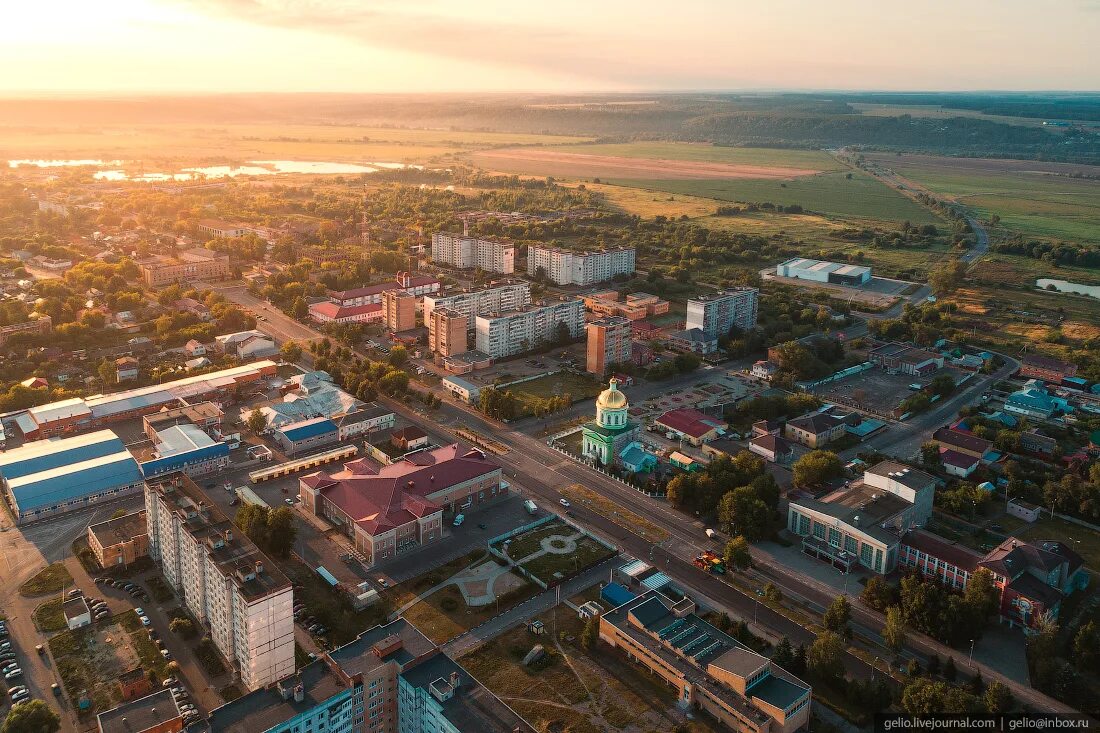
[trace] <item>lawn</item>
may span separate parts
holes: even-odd
[[[356,611],[347,595],[333,589],[315,572],[300,562],[288,561],[279,565],[295,585],[294,592],[296,602],[304,603],[307,609],[305,616],[314,616],[317,622],[328,628],[327,637],[333,646],[339,646],[350,642],[362,631],[384,622],[389,610],[388,597],[362,610]]]
[[[63,603],[62,599],[58,598],[46,602],[37,607],[33,613],[33,620],[37,628],[43,632],[50,632],[64,630],[67,626],[62,607]]]
[[[651,542],[661,542],[669,538],[669,533],[643,517],[623,507],[614,501],[592,490],[577,483],[561,489],[561,493],[573,502],[582,504],[616,524]]]
[[[741,203],[770,203],[784,205],[801,205],[805,210],[831,216],[847,216],[896,223],[903,222],[943,224],[942,220],[929,210],[866,174],[854,171],[850,180],[845,172],[827,172],[786,181],[774,179],[701,179],[689,180],[629,179],[607,178],[605,182],[641,189]]]
[[[1059,518],[1050,519],[1049,513],[1032,524],[1025,526],[1012,533],[1016,536],[1029,541],[1054,540],[1062,542],[1082,556],[1086,565],[1095,571],[1100,569],[1100,533]]]
[[[602,644],[591,650],[584,650],[578,642],[584,624],[568,607],[560,606],[540,618],[549,630],[544,636],[534,636],[523,627],[513,629],[459,660],[466,670],[519,713],[539,731],[560,731],[564,733],[582,733],[625,730],[653,733],[675,730],[693,733],[712,733],[723,729],[703,714],[686,722],[676,707],[675,691],[630,662],[622,655]],[[542,644],[547,653],[546,658],[531,667],[522,665],[522,657],[536,644]]]
[[[559,573],[563,577],[570,574],[576,574],[617,554],[615,550],[611,550],[588,536],[577,540],[578,545],[576,551],[567,555],[547,553],[522,565],[525,570],[544,582],[551,583],[555,581]]]
[[[707,144],[652,141],[639,141],[626,143],[567,145],[555,145],[553,151],[600,156],[722,163],[741,165],[786,167],[824,171],[845,169],[844,165],[826,153],[814,150],[781,149],[752,147],[729,147]]]
[[[402,616],[435,643],[442,644],[496,616],[500,613],[542,592],[535,584],[523,580],[522,585],[498,598],[496,602],[488,606],[476,608],[467,607],[459,590],[453,584],[437,591],[405,611]]]
[[[45,567],[21,586],[19,590],[20,594],[27,597],[33,597],[61,591],[65,587],[73,583],[72,576],[62,563],[58,562]]]
[[[547,399],[553,396],[570,395],[574,402],[593,398],[607,387],[601,382],[589,376],[571,372],[563,371],[558,373],[507,387],[504,389],[512,393],[521,401],[521,414],[534,414],[534,401]]]

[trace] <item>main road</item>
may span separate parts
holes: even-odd
[[[667,540],[654,544],[579,503],[572,508],[575,518],[617,544],[625,552],[650,562],[677,579],[687,589],[728,609],[733,613],[796,643],[813,643],[813,631],[764,605],[755,597],[690,565],[690,559],[703,549],[721,550],[706,538],[703,523],[670,507],[666,502],[645,495],[556,451],[544,442],[486,416],[471,407],[446,397],[443,405],[429,417],[399,401],[380,396],[380,401],[411,422],[434,422],[431,428],[451,431],[460,427],[485,435],[508,449],[497,457],[507,475],[531,495],[551,506],[564,498],[559,489],[578,483],[593,489],[633,513],[643,516],[669,534]],[[772,578],[787,596],[805,599],[820,608],[830,605],[837,591],[791,571],[759,548],[753,548],[753,563]],[[1015,365],[1012,361],[995,375],[985,376],[906,427],[918,437],[979,390]],[[1017,698],[1041,710],[1075,712],[1071,708],[984,665],[974,663],[986,681],[997,680],[1005,684]],[[322,335],[292,320],[275,309],[267,309],[267,319],[258,326],[274,335],[300,330],[308,331],[313,339]],[[912,632],[909,636],[909,649],[922,656],[957,654],[930,638]],[[877,636],[885,623],[882,615],[855,603],[852,616],[858,625]],[[850,673],[864,678],[872,674],[871,666],[853,654],[846,655],[845,664]],[[240,291],[230,290],[225,294],[235,301]]]

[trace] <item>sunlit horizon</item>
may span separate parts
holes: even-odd
[[[303,92],[360,93],[515,92],[571,93],[806,90],[1091,91],[1100,88],[1100,62],[1092,47],[1100,32],[1100,2],[1080,0],[1063,3],[1057,11],[1020,0],[975,0],[964,5],[938,0],[920,5],[850,0],[823,3],[777,0],[765,6],[741,1],[690,0],[660,6],[613,0],[598,5],[572,0],[521,8],[502,0],[486,0],[460,5],[429,0],[414,3],[382,0],[367,5],[355,0],[116,0],[103,4],[66,0],[45,0],[0,11],[0,96],[56,96]]]

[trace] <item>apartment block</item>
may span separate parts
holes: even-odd
[[[246,537],[235,528],[227,516],[211,502],[187,476],[179,473],[145,482],[145,503],[149,540],[149,553],[184,605],[192,613],[249,690],[258,689],[294,673],[293,589],[288,578]]]
[[[427,323],[432,313],[436,308],[443,308],[465,316],[468,320],[467,325],[468,332],[473,332],[476,317],[519,310],[531,304],[530,284],[525,282],[516,282],[497,285],[483,290],[458,293],[446,296],[425,296],[424,301],[424,318]]]
[[[758,289],[749,287],[739,287],[709,296],[704,296],[687,300],[686,330],[700,329],[708,339],[716,339],[726,336],[734,326],[742,330],[750,330],[756,326],[758,311]]]
[[[535,277],[540,274],[555,284],[564,285],[587,285],[608,281],[618,275],[634,274],[636,254],[634,248],[625,248],[595,252],[578,252],[552,247],[532,245],[528,251],[527,270],[528,276]]]
[[[52,329],[52,318],[47,315],[43,315],[37,319],[15,324],[7,325],[0,327],[0,346],[4,345],[9,339],[16,335],[25,333],[40,334],[44,334],[49,333]]]
[[[449,265],[462,269],[475,269],[504,274],[512,274],[515,270],[515,246],[512,242],[478,238],[462,235],[438,232],[432,235],[432,260],[436,263]]]
[[[383,292],[382,303],[386,327],[391,331],[398,332],[410,330],[416,328],[416,306],[417,300],[415,296],[403,290],[391,290]]]
[[[526,352],[539,346],[557,341],[564,328],[570,339],[576,339],[581,336],[584,325],[584,302],[578,299],[534,306],[496,316],[477,317],[475,327],[476,349],[494,359],[498,359]]]
[[[533,733],[534,729],[402,617],[385,625],[368,629],[348,644],[324,653],[278,684],[252,692],[211,711],[206,719],[191,725],[188,733]]]
[[[587,338],[586,370],[601,377],[606,373],[608,364],[623,364],[631,362],[632,342],[632,330],[630,320],[622,316],[609,316],[589,322],[586,326]]]
[[[427,318],[429,333],[429,350],[443,357],[448,357],[463,353],[468,350],[468,333],[470,322],[470,317],[457,311],[446,308],[435,307]]]
[[[159,256],[139,263],[145,285],[154,286],[168,285],[174,283],[189,284],[197,280],[219,280],[228,278],[232,272],[229,255],[200,248],[193,248],[182,252],[175,258],[163,257]]]

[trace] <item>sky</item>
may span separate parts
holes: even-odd
[[[0,93],[368,92],[749,90],[758,89],[1005,90],[1100,90],[1100,0],[616,0],[34,0],[0,2]]]

